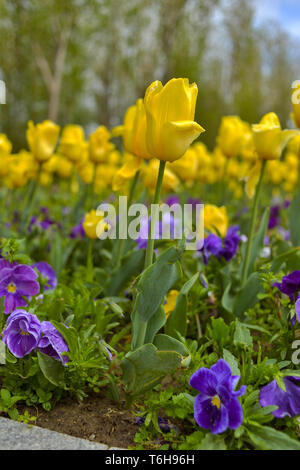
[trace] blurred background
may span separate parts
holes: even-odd
[[[173,77],[187,77],[198,84],[199,92],[196,120],[208,131],[200,138],[212,147],[222,114],[235,114],[252,123],[257,122],[265,112],[272,111],[277,112],[284,126],[290,125],[290,107],[291,83],[300,77],[300,0],[58,0],[0,0],[0,79],[5,80],[7,91],[6,104],[0,106],[0,132],[5,132],[12,141],[16,152],[25,145],[25,132],[29,118],[36,122],[49,118],[60,124],[75,123],[83,125],[88,134],[101,124],[111,127],[121,122],[127,107],[143,96],[146,88],[151,82],[158,79],[164,82]]]

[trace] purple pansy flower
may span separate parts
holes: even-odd
[[[190,198],[192,197],[188,198],[187,203],[188,204],[192,205],[193,208],[196,208],[196,206],[202,204],[202,203],[201,199],[197,198]]]
[[[261,388],[259,396],[259,400],[262,407],[271,406],[278,406],[277,410],[273,411],[274,417],[278,418],[282,418],[286,416],[291,417],[297,416],[300,412],[300,387],[298,387],[296,383],[300,381],[300,377],[286,376],[283,380],[286,390],[285,392],[280,388],[275,379],[270,383],[262,388]]]
[[[170,196],[166,199],[166,204],[170,206],[172,206],[174,204],[178,204],[180,203],[179,200],[178,196],[174,195]]]
[[[268,229],[272,229],[279,225],[280,221],[280,216],[279,218],[280,210],[280,206],[278,205],[271,207],[270,211],[270,215],[268,225]]]
[[[207,236],[204,240],[203,248],[199,251],[202,251],[204,264],[208,264],[209,259],[211,255],[218,259],[222,257],[227,261],[229,261],[234,257],[237,252],[241,238],[239,234],[239,226],[231,226],[228,230],[226,235],[224,239],[224,244],[222,243],[222,239],[216,235],[212,233]]]
[[[60,333],[57,330],[49,321],[44,321],[41,325],[41,330],[42,336],[38,344],[38,347],[41,352],[53,358],[58,361],[61,361],[64,365],[68,361],[68,357],[66,355],[62,355],[62,353],[67,352],[68,348],[67,344]]]
[[[239,376],[233,376],[230,368],[226,361],[221,359],[209,369],[204,367],[195,372],[191,377],[189,384],[201,393],[196,396],[194,403],[194,415],[196,423],[205,429],[209,429],[212,434],[219,434],[224,432],[227,428],[234,429],[238,428],[242,424],[243,418],[243,413],[241,404],[237,398],[244,394],[246,390],[246,386],[242,386],[239,391],[233,391],[240,378]]]
[[[7,321],[6,328],[3,333],[3,341],[13,355],[18,358],[22,358],[36,348],[40,340],[41,334],[41,323],[35,315],[29,313],[22,309],[18,309],[11,314]]]
[[[154,239],[169,239],[173,239],[178,237],[181,230],[177,220],[169,213],[163,213],[161,221],[157,222],[155,230]],[[139,236],[136,240],[139,249],[145,249],[147,246],[149,225],[150,221],[150,217],[142,217],[140,221],[140,225]]]
[[[28,232],[31,233],[33,229],[34,226],[38,227],[45,231],[47,230],[54,225],[56,225],[60,230],[62,225],[49,217],[49,210],[45,207],[41,207],[40,210],[41,215],[39,217],[33,216],[30,220],[28,227]]]
[[[0,297],[5,296],[5,304],[4,302],[5,309],[4,311],[7,315],[18,307],[22,307],[27,305],[27,300],[23,297],[30,297],[38,294],[40,290],[39,283],[35,280],[38,276],[36,272],[30,266],[13,263],[0,269]]]
[[[47,262],[42,261],[34,264],[32,267],[34,267],[39,271],[43,278],[45,278],[47,282],[48,283],[44,285],[44,290],[54,289],[57,285],[57,279],[56,274],[54,270]]]
[[[73,239],[78,238],[82,238],[82,240],[85,236],[85,233],[82,224],[84,220],[84,216],[79,222],[78,224],[73,227],[69,236],[69,238]]]
[[[294,271],[288,275],[283,277],[281,283],[277,282],[273,284],[273,287],[277,287],[280,291],[286,295],[288,295],[291,301],[295,300],[294,299],[294,295],[300,290],[300,271],[296,270],[297,271]]]

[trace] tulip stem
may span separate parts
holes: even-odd
[[[258,206],[263,182],[266,166],[267,161],[265,159],[262,164],[259,181],[256,189],[254,201],[252,210],[250,227],[247,244],[245,257],[243,266],[241,286],[242,288],[245,285],[248,275],[251,251],[254,235],[256,225],[258,210]]]
[[[149,229],[148,232],[148,237],[146,253],[145,260],[145,269],[147,268],[152,264],[153,260],[154,242],[154,238],[151,237],[152,227],[152,226],[155,227],[157,222],[156,217],[153,217],[153,221],[150,217]],[[160,162],[158,178],[157,179],[155,193],[154,197],[153,204],[158,204],[160,200],[161,191],[164,173],[166,162],[161,160]]]
[[[89,239],[88,249],[87,262],[87,280],[88,282],[92,282],[93,280],[93,249],[94,241],[93,239]]]

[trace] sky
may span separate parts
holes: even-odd
[[[300,0],[255,0],[256,5],[257,19],[259,23],[271,18],[279,22],[282,26],[284,28],[290,32],[290,34],[300,39]]]

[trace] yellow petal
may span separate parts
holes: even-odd
[[[193,121],[181,121],[179,122],[169,122],[165,123],[162,131],[162,135],[160,152],[156,154],[156,158],[163,160],[169,161],[173,161],[178,159],[184,155],[190,145],[204,130],[199,124]]]
[[[249,177],[246,184],[245,190],[248,197],[248,198],[252,199],[254,196],[256,187],[258,183],[261,171],[262,164],[261,160],[260,162],[259,160],[250,172]]]

